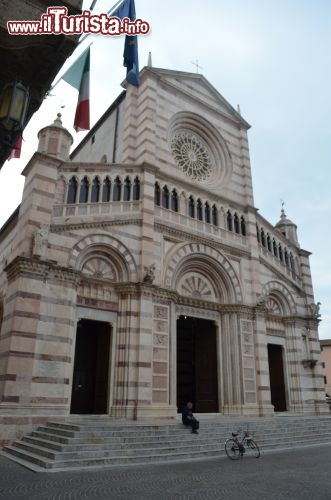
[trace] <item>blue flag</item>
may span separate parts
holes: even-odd
[[[124,56],[124,65],[127,69],[127,74],[126,78],[127,82],[135,86],[139,86],[140,81],[139,74],[138,49],[138,37],[126,35],[124,51],[123,58]],[[131,22],[135,21],[136,19],[135,5],[134,0],[129,0],[129,9],[128,16]]]
[[[111,17],[117,17],[122,20],[125,16],[126,17],[131,19],[129,15],[129,9],[131,1],[132,0],[123,0],[122,2],[114,11],[110,11],[110,14],[108,13]]]

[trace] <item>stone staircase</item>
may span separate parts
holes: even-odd
[[[126,422],[113,420],[107,416],[93,417],[69,417],[65,423],[51,422],[3,449],[1,454],[34,471],[47,471],[80,470],[110,466],[198,460],[225,456],[224,443],[234,430],[248,428],[262,451],[266,451],[329,443],[331,439],[331,417],[307,417],[287,416],[283,415],[268,419],[228,418],[221,415],[208,417],[204,415],[199,416],[201,428],[199,435],[194,435],[178,421],[170,422]]]

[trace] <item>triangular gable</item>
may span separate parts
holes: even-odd
[[[176,89],[178,91],[186,94],[192,98],[200,101],[214,109],[216,108],[218,112],[232,121],[242,126],[246,129],[250,128],[250,126],[241,116],[208,81],[204,76],[200,74],[155,68],[145,67],[141,72],[141,81],[143,82],[147,75],[153,75],[164,84]]]

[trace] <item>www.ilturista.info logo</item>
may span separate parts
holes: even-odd
[[[76,15],[68,16],[68,9],[65,7],[54,7],[47,7],[47,13],[42,15],[40,21],[7,21],[7,28],[10,35],[19,35],[58,34],[64,34],[68,35],[85,33],[96,34],[100,34],[110,36],[128,35],[132,36],[137,35],[145,35],[149,33],[150,29],[148,22],[138,19],[131,21],[126,17],[122,19],[115,17],[110,17],[104,13],[98,15],[94,15],[88,10],[84,10],[81,15]]]

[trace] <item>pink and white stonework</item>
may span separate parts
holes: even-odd
[[[276,227],[261,216],[254,206],[246,122],[202,75],[152,68],[143,68],[140,87],[128,86],[69,157],[72,138],[58,116],[53,124],[39,131],[39,147],[22,172],[26,179],[22,203],[0,232],[0,420],[3,443],[15,438],[36,424],[52,418],[60,420],[71,414],[108,414],[113,418],[174,418],[186,400],[192,400],[196,413],[218,413],[228,415],[269,416],[281,411],[297,414],[320,414],[326,411],[318,334],[319,313],[314,301],[308,252],[299,247],[295,226],[283,212]]]

